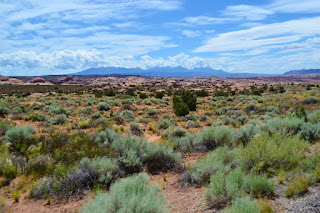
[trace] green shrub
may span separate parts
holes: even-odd
[[[242,198],[237,198],[233,203],[231,208],[226,210],[225,213],[260,213],[260,208],[259,204],[255,201],[251,200],[249,197],[246,197]]]
[[[196,97],[192,92],[184,90],[182,90],[181,93],[181,98],[182,102],[186,104],[187,105],[189,110],[192,111],[196,111],[196,107],[197,101]]]
[[[63,114],[68,115],[72,112],[68,109],[63,107],[55,106],[49,106],[48,111],[49,114],[57,114],[55,115]]]
[[[315,124],[305,123],[300,127],[300,130],[298,134],[302,140],[303,139],[306,140],[310,142],[313,142],[319,139],[320,139],[320,126],[319,124]]]
[[[40,176],[45,175],[51,174],[54,170],[54,163],[53,159],[48,156],[42,155],[38,155],[40,156],[36,156],[30,159],[27,164],[27,174],[31,174]]]
[[[32,138],[33,132],[34,134],[34,130],[33,126],[23,126],[19,127],[15,127],[8,130],[5,135],[5,142],[9,142],[10,144],[10,146],[13,151],[24,152],[28,149],[29,146],[33,143]]]
[[[291,180],[287,186],[285,193],[287,197],[291,197],[295,195],[296,194],[302,194],[308,191],[309,183],[309,179],[307,175],[301,175],[297,177],[296,177],[292,180]]]
[[[88,107],[84,109],[83,112],[85,114],[91,114],[92,111],[92,107]],[[91,103],[91,105],[92,105],[92,104]]]
[[[1,136],[5,135],[6,131],[12,127],[9,122],[5,121],[0,121],[0,136]]]
[[[172,149],[168,147],[164,146],[160,146],[154,143],[150,143],[147,141],[142,141],[135,137],[131,137],[128,135],[125,137],[116,139],[111,146],[113,148],[120,158],[125,167],[126,172],[131,173],[131,168],[126,168],[126,163],[122,160],[128,160],[128,153],[130,150],[130,160],[135,159],[135,163],[139,158],[142,164],[146,166],[149,172],[165,171],[172,168],[181,161],[181,155],[174,153]],[[131,156],[135,153],[135,157]]]
[[[7,180],[11,180],[15,178],[16,177],[18,173],[16,165],[12,162],[12,160],[8,158],[4,155],[0,155],[0,176],[1,176],[7,179]]]
[[[160,146],[154,143],[149,143],[145,151],[142,155],[142,161],[143,163],[151,173],[154,173],[160,171],[164,171],[164,172],[174,167],[179,163],[181,162],[181,157],[180,153],[174,153],[172,149],[163,145]]]
[[[189,114],[189,109],[187,105],[188,104],[186,104],[182,102],[178,102],[177,104],[176,102],[174,109],[174,113],[179,116],[184,116],[188,114]]]
[[[45,177],[41,179],[34,185],[33,185],[30,191],[30,197],[33,198],[39,199],[40,198],[44,198],[42,197],[53,195],[55,191],[54,188],[54,182],[52,178]]]
[[[148,98],[147,94],[145,93],[140,93],[139,96],[141,99],[145,99]]]
[[[294,169],[304,158],[304,152],[308,146],[307,142],[302,140],[297,136],[294,137],[284,136],[278,133],[271,136],[264,133],[256,137],[251,140],[246,147],[241,149],[240,151],[243,167],[249,170],[253,169],[254,171],[261,172],[275,173],[277,171],[282,169],[286,171]]]
[[[280,131],[281,134],[288,136],[298,134],[302,125],[304,124],[304,121],[298,118],[294,117],[287,117],[283,119],[277,118],[270,120],[269,120],[264,128],[270,134],[275,134],[275,133]]]
[[[118,164],[116,159],[111,159],[106,157],[103,157],[99,158],[92,158],[94,159],[85,158],[81,159],[80,164],[81,166],[91,170],[93,173],[93,177],[96,179],[92,180],[96,183],[101,184],[104,186],[108,186],[111,182],[117,178],[117,173],[119,169]]]
[[[315,112],[308,114],[308,121],[311,123],[316,124],[320,122],[320,110],[316,111],[313,111]]]
[[[119,125],[124,124],[125,120],[123,117],[119,116],[114,116],[113,119],[116,123],[117,124]]]
[[[51,119],[51,123],[55,125],[62,124],[66,123],[68,120],[67,116],[64,114],[60,114]]]
[[[10,113],[10,109],[8,107],[4,106],[0,106],[0,117],[6,117],[4,116]]]
[[[135,116],[133,112],[128,110],[123,110],[120,114],[120,116],[124,118],[125,120],[129,121],[133,121],[135,118]]]
[[[142,136],[143,134],[143,133],[139,124],[135,122],[130,122],[130,129],[133,134],[137,136]]]
[[[84,122],[80,122],[78,125],[79,128],[82,129],[86,129],[90,127],[90,125],[89,121],[82,121]]]
[[[220,147],[215,150],[207,154],[206,156],[199,160],[193,165],[188,168],[192,175],[196,183],[203,184],[205,184],[209,182],[210,176],[216,173],[220,172],[225,173],[231,170],[231,167],[235,167],[236,163],[233,159],[233,152],[231,151],[226,147]]]
[[[237,140],[245,146],[254,136],[260,132],[260,128],[255,125],[249,124],[245,127],[241,127],[239,131],[235,134],[236,140]]]
[[[126,212],[130,209],[130,212],[147,212],[158,213],[169,212],[166,201],[164,197],[161,192],[160,187],[155,185],[149,185],[149,179],[147,174],[139,174],[125,179],[110,186],[110,193],[102,193],[98,194],[94,200],[85,205],[81,212],[84,213],[116,212]]]
[[[252,172],[246,177],[245,182],[245,187],[247,191],[251,193],[257,197],[261,197],[263,195],[272,195],[273,193],[274,184],[272,180],[269,180],[265,174],[263,175],[256,175]]]
[[[309,105],[310,104],[314,104],[318,103],[318,101],[315,97],[312,96],[308,97],[305,101],[304,99],[303,104]]]
[[[31,114],[25,117],[24,119],[28,121],[28,120],[37,121],[46,121],[47,119],[46,115],[45,115],[41,113],[37,114],[39,113],[34,113],[36,114]]]
[[[102,116],[100,112],[95,112],[97,113],[93,113],[91,116],[92,119],[98,119],[102,117]]]
[[[19,191],[16,191],[12,192],[12,197],[15,201],[16,203],[20,201],[19,200],[21,197],[21,195]]]
[[[211,128],[201,131],[199,135],[199,143],[203,144],[205,146],[210,150],[212,150],[220,146],[229,145],[231,144],[231,134],[232,134],[231,130],[225,127],[221,126],[217,127]]]
[[[98,143],[105,143],[103,144],[107,145],[111,144],[114,140],[120,137],[120,133],[117,132],[111,129],[108,129],[108,128],[103,131],[101,131],[98,135],[95,140]]]
[[[3,198],[1,198],[0,201],[0,213],[4,213],[7,212],[7,207],[6,209],[5,203]]]
[[[157,114],[157,113],[154,109],[150,108],[152,109],[149,108],[146,112],[147,115],[149,116],[153,116]]]
[[[108,103],[100,102],[101,103],[97,104],[97,109],[100,111],[106,111],[110,110],[110,105],[106,104]]]
[[[156,97],[154,98],[162,99],[164,97],[165,93],[163,92],[156,92],[154,96]]]
[[[173,122],[172,120],[164,119],[160,119],[162,120],[158,121],[157,127],[159,128],[157,129],[166,129],[170,127],[173,123]]]
[[[194,141],[195,141],[197,136],[195,135],[187,134],[186,136],[182,137],[178,137],[172,138],[174,145],[174,149],[177,150],[178,150],[183,153],[190,152],[192,152],[194,148]]]
[[[244,182],[244,175],[241,170],[242,169],[237,169],[233,171],[226,175],[225,172],[219,172],[215,174],[213,174],[210,178],[210,183],[206,192],[206,198],[210,207],[214,207],[219,208],[228,204],[230,201],[236,199],[234,198],[242,197],[245,193],[243,186]]]
[[[173,137],[177,137],[180,138],[185,136],[187,132],[184,128],[176,128],[171,132],[170,137],[175,138]]]
[[[18,114],[23,112],[23,110],[19,107],[14,107],[11,112],[14,114]]]
[[[187,129],[192,128],[199,128],[202,126],[200,124],[194,121],[189,120],[186,125],[186,127]]]

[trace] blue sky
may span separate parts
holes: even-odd
[[[189,69],[200,67],[209,67],[231,72],[270,73],[282,73],[289,70],[299,69],[320,68],[320,0],[206,0],[49,0],[0,0],[0,75],[34,75],[71,73],[92,67],[108,66],[149,68],[156,66],[182,66]]]

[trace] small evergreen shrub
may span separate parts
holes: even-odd
[[[247,191],[251,193],[255,196],[257,197],[261,197],[264,195],[272,195],[273,193],[274,184],[272,180],[269,180],[265,174],[261,175],[257,175],[252,172],[246,177],[244,185]]]
[[[48,156],[42,155],[38,155],[40,156],[36,156],[30,159],[27,164],[27,170],[26,168],[27,174],[31,174],[39,176],[41,176],[52,173],[54,169],[54,163],[53,159]]]
[[[246,147],[241,149],[240,152],[242,163],[244,168],[248,170],[252,169],[257,172],[267,172],[272,174],[281,169],[286,171],[294,169],[304,158],[304,152],[308,146],[308,142],[301,140],[298,136],[292,137],[284,136],[278,133],[271,136],[267,134],[263,133],[249,142]]]
[[[176,128],[171,132],[170,137],[175,138],[175,137],[180,138],[185,136],[187,132],[184,128]]]
[[[305,101],[304,99],[303,104],[310,105],[310,104],[314,104],[318,103],[318,101],[315,97],[312,96],[308,97]]]
[[[51,119],[51,123],[55,125],[62,124],[66,123],[68,120],[67,116],[64,114],[60,114]]]
[[[243,197],[245,198],[238,198],[232,203],[232,207],[231,208],[226,210],[225,213],[260,213],[260,207],[258,203],[256,201],[252,200],[248,197]]]
[[[14,114],[18,114],[23,112],[23,110],[19,107],[14,107],[11,112]]]
[[[243,185],[244,185],[244,175],[241,170],[242,169],[237,169],[233,171],[232,171],[228,174],[223,173],[225,172],[220,172],[213,174],[210,178],[210,183],[206,192],[206,198],[210,207],[217,207],[219,208],[229,203],[230,201],[240,197],[244,196],[245,193]]]
[[[135,122],[130,122],[130,129],[133,134],[137,136],[142,136],[143,134],[143,133],[139,124]]]
[[[160,119],[162,120],[158,121],[157,127],[159,128],[157,129],[166,129],[170,127],[173,123],[173,122],[172,120],[164,119]]]
[[[207,154],[206,156],[199,160],[193,165],[188,168],[188,169],[191,173],[196,183],[201,184],[205,184],[209,182],[210,178],[210,176],[216,173],[220,172],[225,173],[231,170],[231,167],[233,167],[237,164],[234,160],[234,155],[232,151],[231,151],[226,147],[220,147],[215,150]]]
[[[115,151],[118,155],[124,166],[124,170],[128,173],[131,173],[132,168],[126,166],[126,163],[122,160],[128,160],[128,153],[130,150],[130,159],[132,159],[136,162],[141,161],[143,166],[145,165],[149,172],[154,173],[160,171],[166,171],[176,166],[181,160],[181,155],[174,153],[172,149],[163,145],[160,146],[154,143],[150,143],[147,141],[142,141],[135,137],[131,137],[128,135],[125,137],[117,138],[112,144],[111,146]],[[136,167],[135,170],[139,170]]]
[[[301,137],[299,138],[306,140],[310,142],[313,142],[319,139],[320,139],[320,125],[318,124],[303,123],[300,128],[298,135]]]
[[[43,177],[45,178],[40,179],[32,188],[30,191],[30,197],[35,199],[39,199],[44,197],[53,195],[55,191],[54,186],[54,181],[52,178],[48,177]]]
[[[68,115],[72,112],[68,109],[63,107],[55,106],[49,106],[48,111],[49,114],[53,114],[57,115],[62,114]]]
[[[91,170],[93,174],[92,175],[94,179],[93,182],[98,184],[101,185],[106,186],[110,185],[111,182],[117,178],[117,174],[119,169],[117,160],[115,159],[111,159],[106,157],[102,157],[100,158],[96,158],[92,159],[86,158],[81,159],[80,164],[80,166],[86,169],[87,170]]]
[[[110,110],[110,105],[106,104],[108,103],[101,102],[97,104],[97,109],[100,111],[106,111]]]
[[[302,194],[307,192],[309,187],[309,179],[307,175],[303,174],[304,175],[299,175],[299,176],[292,179],[287,186],[285,193],[287,197],[292,197],[297,194]]]
[[[27,121],[31,120],[34,121],[45,121],[49,119],[46,117],[47,116],[41,113],[34,113],[36,114],[31,114],[25,117],[24,119]]]
[[[97,113],[93,113],[91,116],[92,119],[98,119],[102,117],[102,116],[100,112],[95,112]]]
[[[98,143],[102,143],[106,145],[107,145],[111,144],[114,140],[120,137],[120,133],[117,132],[111,129],[108,129],[108,128],[103,131],[99,132],[99,133],[96,138],[95,141]]]
[[[220,146],[229,145],[231,144],[231,138],[232,140],[231,134],[232,136],[231,130],[225,127],[221,126],[217,127],[211,128],[201,131],[199,135],[199,143],[203,144],[205,146],[210,150],[212,150]]]
[[[34,130],[33,126],[22,126],[18,127],[15,127],[8,130],[5,135],[5,142],[9,142],[11,144],[10,146],[13,151],[24,152],[28,149],[29,146],[33,143],[32,138],[33,132],[34,134]]]
[[[1,106],[0,104],[0,117],[5,117],[5,115],[9,114],[11,112],[9,108],[5,106]]]
[[[123,110],[120,114],[121,117],[128,121],[133,121],[135,118],[135,116],[133,112],[128,110]]]
[[[98,194],[94,200],[85,205],[81,211],[83,213],[89,213],[112,212],[126,212],[130,209],[130,212],[145,212],[160,213],[169,212],[166,201],[164,197],[161,193],[160,187],[156,185],[149,185],[149,179],[147,174],[139,174],[125,179],[110,186],[110,193],[102,193]]]

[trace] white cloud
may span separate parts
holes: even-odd
[[[132,1],[124,0],[93,1],[83,0],[71,0],[67,1],[59,0],[46,1],[38,0],[21,0],[19,1],[5,1],[5,3],[0,3],[0,18],[2,21],[0,24],[0,52],[34,51],[35,52],[60,50],[69,49],[91,49],[98,48],[111,55],[139,55],[148,53],[159,49],[172,47],[174,44],[167,42],[171,39],[166,36],[154,36],[131,34],[111,31],[110,29],[113,25],[119,28],[132,27],[138,22],[131,20],[139,17],[148,16],[149,12],[179,10],[182,6],[181,0],[136,0]]]
[[[243,18],[250,21],[256,21],[265,19],[268,16],[274,14],[274,11],[270,10],[255,6],[245,5],[236,5],[234,6],[229,6],[223,11],[223,15],[227,16]]]
[[[319,13],[320,11],[320,1],[318,0],[302,0],[304,1],[298,0],[274,0],[272,4],[268,5],[267,8],[280,13]]]
[[[320,50],[312,50],[306,52],[291,54],[287,54],[283,56],[261,55],[248,58],[240,55],[227,55],[223,57],[207,58],[192,56],[182,53],[175,56],[164,58],[160,57],[156,58],[146,55],[140,57],[124,56],[107,56],[102,52],[95,50],[88,51],[86,50],[79,50],[75,51],[69,50],[42,53],[38,54],[31,51],[23,51],[7,54],[0,54],[0,74],[21,75],[61,74],[72,73],[92,67],[110,66],[131,68],[136,67],[140,67],[144,69],[157,66],[162,67],[170,66],[173,67],[181,66],[190,69],[202,67],[210,67],[214,69],[221,69],[230,72],[270,73],[282,73],[289,70],[307,68],[318,68],[320,64]]]
[[[239,21],[240,20],[239,18],[231,17],[218,17],[220,18],[205,16],[195,16],[191,17],[187,17],[182,19],[178,22],[174,22],[166,23],[166,25],[180,26],[183,27],[195,27],[208,25],[221,24],[229,22]]]
[[[314,38],[309,38],[307,41],[308,44],[318,46],[316,45],[320,45],[320,37],[312,37]]]
[[[203,34],[198,30],[183,30],[181,33],[185,36],[189,38],[193,38],[201,36]]]
[[[269,24],[251,28],[251,29],[230,32],[226,33],[218,34],[218,36],[210,39],[206,41],[204,45],[199,47],[194,50],[194,52],[217,52],[239,50],[243,50],[260,47],[268,45],[283,44],[291,43],[299,40],[305,37],[309,37],[315,35],[320,34],[320,17],[316,17],[314,18],[295,20],[279,23]]]

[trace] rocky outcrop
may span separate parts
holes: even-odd
[[[42,78],[38,77],[33,79],[29,82],[32,83],[46,83],[46,81]]]
[[[0,81],[8,81],[10,79],[8,77],[0,75]]]
[[[73,77],[69,75],[70,76],[67,76],[60,81],[64,82],[74,81],[74,78]]]

